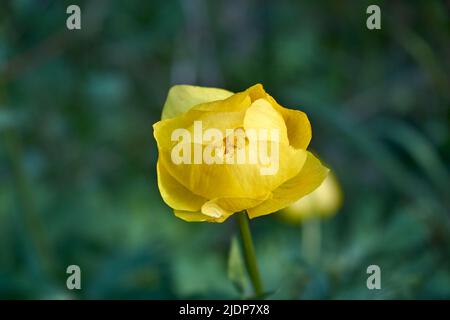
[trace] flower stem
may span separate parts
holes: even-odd
[[[239,227],[244,251],[245,261],[246,267],[252,283],[256,296],[257,297],[261,297],[263,293],[263,288],[259,271],[257,263],[255,251],[249,226],[249,220],[246,212],[244,211],[236,214]]]
[[[302,225],[303,230],[302,231],[302,251],[304,255],[308,262],[312,264],[316,264],[320,260],[321,250],[321,237],[322,239],[321,230],[321,223],[320,219],[316,218],[311,218]]]

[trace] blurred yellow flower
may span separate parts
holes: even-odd
[[[174,211],[176,216],[187,221],[222,222],[234,213],[246,210],[250,218],[266,215],[281,209],[316,189],[326,177],[328,171],[315,156],[306,150],[311,140],[311,126],[305,113],[297,110],[286,109],[277,103],[274,98],[267,94],[261,85],[257,84],[244,91],[235,94],[226,90],[185,85],[178,85],[171,88],[164,106],[161,120],[153,125],[159,153],[157,166],[158,186],[163,199]]]
[[[299,223],[311,218],[325,218],[334,215],[340,208],[342,204],[343,198],[342,192],[338,182],[334,174],[330,172],[322,183],[316,190],[295,202],[281,211],[280,217],[289,222],[295,223]]]

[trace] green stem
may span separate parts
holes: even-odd
[[[321,237],[322,239],[321,230],[321,222],[319,218],[314,217],[304,222],[302,226],[302,250],[303,254],[309,263],[315,264],[319,261],[321,253]]]
[[[258,297],[262,296],[263,292],[264,292],[259,271],[257,263],[255,251],[249,226],[249,220],[246,212],[244,211],[236,214],[237,219],[240,230],[241,237],[244,250],[245,260],[246,267],[250,277],[256,296]]]

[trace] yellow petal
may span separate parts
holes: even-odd
[[[309,152],[308,153],[307,158],[303,167],[298,175],[282,184],[272,192],[272,197],[261,204],[248,210],[249,217],[252,218],[272,213],[286,207],[295,201],[315,190],[322,182],[330,171],[320,163],[320,161]]]
[[[199,212],[188,211],[178,210],[174,210],[174,212],[175,216],[188,222],[199,222],[215,220]]]
[[[180,210],[195,211],[200,210],[201,206],[208,200],[195,194],[186,188],[170,175],[160,160],[158,160],[157,165],[157,175],[158,185],[161,195],[163,199],[167,205],[174,209]]]
[[[200,164],[174,164],[171,160],[171,155],[170,150],[160,150],[160,156],[172,176],[189,190],[195,190],[195,193],[207,199],[224,198],[251,198],[255,199],[263,197],[289,179],[297,175],[300,171],[306,159],[306,150],[297,150],[284,143],[279,143],[279,154],[278,169],[274,174],[262,175],[262,168],[268,167],[258,164],[252,164],[247,162],[242,164],[237,163],[229,164],[225,163],[221,164],[208,164],[204,163]],[[248,146],[246,146],[246,159],[249,159],[249,155]],[[195,146],[193,143],[190,150],[194,150]]]
[[[296,148],[301,149],[306,149],[311,141],[312,133],[311,126],[309,120],[307,116],[304,112],[297,110],[289,109],[285,108],[280,105],[269,95],[267,95],[267,99],[282,116],[285,122],[287,129],[287,134],[289,139],[290,145]]]
[[[210,216],[217,217],[229,216],[234,213],[243,211],[256,206],[260,204],[264,201],[269,197],[270,193],[269,193],[263,197],[257,199],[247,198],[219,198],[211,200],[206,203],[202,206],[202,213]]]
[[[251,103],[251,99],[246,91],[237,93],[222,100],[211,101],[199,104],[191,108],[189,111],[198,112],[230,112],[245,111],[249,107]]]
[[[159,150],[164,149],[172,149],[176,142],[171,141],[172,132],[177,129],[183,128],[188,130],[193,135],[193,129],[194,121],[202,121],[203,130],[213,127],[223,131],[226,129],[233,129],[242,126],[243,121],[246,109],[250,106],[250,99],[246,93],[237,93],[226,99],[197,105],[185,113],[180,116],[173,118],[159,121],[153,125],[154,132],[154,136],[157,142]]]
[[[208,201],[202,206],[201,211],[203,214],[216,219],[220,218],[224,218],[229,216],[233,214],[235,212],[227,210],[220,206],[214,201]]]
[[[231,198],[227,198],[217,199],[211,200],[203,204],[200,212],[196,212],[175,210],[175,215],[187,221],[201,221],[218,222],[222,222],[229,218],[233,214],[247,209],[263,202],[265,198],[259,199]]]
[[[257,100],[266,98],[267,94],[264,89],[262,85],[258,83],[247,89],[246,92],[248,92],[252,102]]]
[[[194,106],[199,104],[218,100],[222,100],[230,97],[233,93],[224,89],[186,85],[175,85],[170,89],[163,108],[162,115],[162,119],[166,119],[173,118],[187,111]]]
[[[200,212],[195,212],[178,210],[174,210],[174,212],[175,216],[188,222],[216,222],[220,223],[226,220],[228,217],[215,218],[205,215]]]
[[[277,130],[279,134],[279,141],[287,142],[287,131],[285,123],[282,117],[272,106],[269,102],[264,99],[256,99],[247,110],[245,115],[244,122],[244,126],[245,130],[253,129],[258,130],[264,129],[267,130]]]
[[[277,102],[273,97],[266,93],[262,85],[261,84],[257,84],[246,90],[250,95],[252,102],[257,100],[263,98],[270,102],[276,111],[280,113],[283,118],[285,123],[290,144],[295,148],[300,149],[306,149],[311,140],[312,134],[310,122],[306,114],[302,111],[285,108],[279,104]]]

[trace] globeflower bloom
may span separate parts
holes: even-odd
[[[300,111],[284,108],[264,90],[263,85],[257,84],[242,92],[234,93],[221,89],[182,85],[171,87],[162,111],[162,120],[152,125],[159,152],[157,166],[158,186],[164,202],[173,209],[176,216],[187,221],[223,222],[234,213],[244,211],[252,218],[272,213],[284,208],[313,191],[319,186],[328,174],[328,169],[312,154],[307,149],[311,139],[311,126],[306,114]]]
[[[288,222],[295,223],[300,223],[312,218],[325,218],[333,216],[341,207],[343,200],[343,195],[339,184],[334,174],[330,173],[319,187],[311,193],[303,197],[282,210],[280,217]]]

